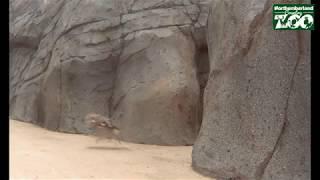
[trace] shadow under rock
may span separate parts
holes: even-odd
[[[131,149],[124,147],[113,147],[99,146],[88,146],[87,149],[98,150],[126,150],[127,151]]]

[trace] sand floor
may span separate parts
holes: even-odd
[[[127,180],[157,179],[161,180],[172,179],[179,179],[183,180],[192,179],[209,179],[193,171],[191,167],[191,156],[192,146],[164,146],[146,145],[121,142],[105,140],[96,143],[96,138],[90,136],[60,133],[49,131],[31,124],[13,120],[10,120],[10,179],[36,179],[40,180],[85,179],[116,179]]]

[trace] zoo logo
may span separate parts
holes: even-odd
[[[274,4],[273,7],[273,29],[276,30],[314,30],[314,5],[308,4]]]

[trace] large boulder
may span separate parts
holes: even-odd
[[[305,31],[276,31],[272,29],[272,0],[250,0],[245,2],[229,0],[215,0],[212,4],[208,20],[208,45],[210,61],[210,76],[205,90],[204,101],[204,111],[202,124],[199,136],[194,146],[192,154],[192,161],[194,169],[202,173],[218,178],[225,179],[229,178],[245,180],[278,180],[295,180],[310,179],[310,33]]]
[[[193,144],[198,132],[200,125],[197,117],[199,104],[199,88],[194,60],[195,48],[191,38],[187,38],[176,28],[170,28],[157,31],[142,31],[138,34],[136,34],[135,41],[131,42],[124,49],[123,55],[120,60],[113,98],[112,110],[114,113],[115,124],[124,132],[122,135],[125,139],[132,141],[136,140],[146,143],[167,142],[167,144]]]
[[[10,0],[10,114],[12,118],[35,123],[52,130],[76,133],[91,133],[90,129],[84,122],[84,117],[89,113],[95,113],[112,118],[113,123],[120,128],[124,140],[142,143],[178,145],[193,144],[198,132],[200,125],[199,113],[200,91],[197,75],[197,68],[195,60],[197,49],[205,43],[205,30],[210,0],[197,0],[193,1],[185,0],[106,0],[49,0],[45,1],[31,0]]]

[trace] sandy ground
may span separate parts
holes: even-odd
[[[191,155],[192,147],[188,146],[181,146],[175,147],[165,146],[145,145],[121,142],[105,140],[96,143],[96,138],[90,136],[60,133],[49,131],[31,124],[13,120],[10,120],[10,179],[37,179],[41,180],[53,179],[57,180],[64,179],[128,179],[132,180],[153,179],[159,179],[163,180],[168,179],[210,179],[195,172],[191,169]]]

